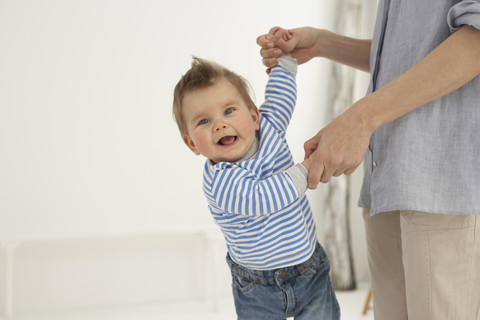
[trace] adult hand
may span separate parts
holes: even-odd
[[[309,27],[305,27],[288,30],[289,34],[287,39],[283,36],[286,30],[279,27],[274,27],[270,29],[269,33],[257,37],[257,43],[261,48],[260,52],[263,64],[269,68],[275,66],[277,63],[277,58],[284,54],[289,54],[294,58],[296,58],[299,64],[305,63],[314,57],[318,56],[318,37],[324,30],[317,29]]]
[[[336,177],[343,174],[350,175],[359,166],[368,147],[373,130],[368,127],[361,114],[354,107],[355,105],[336,118],[329,124],[304,144],[305,154],[305,158],[310,158],[312,159],[309,171],[308,184],[309,189],[316,189],[319,182],[326,183],[331,180],[332,175]]]

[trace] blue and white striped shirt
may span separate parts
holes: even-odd
[[[299,189],[289,173],[295,168],[292,156],[286,141],[286,130],[292,116],[296,101],[295,61],[293,73],[288,71],[288,66],[294,59],[282,57],[278,66],[272,69],[266,89],[266,100],[260,108],[260,125],[258,150],[252,157],[235,163],[223,162],[216,164],[209,160],[205,163],[204,178],[204,192],[208,201],[211,213],[223,232],[231,258],[240,265],[257,270],[266,270],[295,265],[307,260],[314,251],[316,240],[315,225],[309,203],[305,194],[306,185]]]

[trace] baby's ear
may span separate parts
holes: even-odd
[[[183,138],[184,142],[187,146],[193,152],[197,155],[201,155],[200,154],[197,149],[193,140],[187,135],[186,134]]]
[[[259,111],[257,107],[255,107],[250,110],[250,111],[252,118],[255,124],[256,130],[259,130],[259,120],[260,116],[259,115]]]

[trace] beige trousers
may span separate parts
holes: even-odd
[[[456,215],[434,214],[415,211],[397,211],[381,213],[371,216],[368,209],[364,209],[364,217],[367,243],[367,250],[373,296],[374,315],[376,320],[398,320],[402,319],[417,320],[480,320],[480,216],[472,215]]]

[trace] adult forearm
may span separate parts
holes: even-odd
[[[278,27],[273,27],[269,33],[257,37],[257,43],[261,48],[260,52],[263,64],[268,67],[274,67],[277,63],[277,58],[284,54],[288,54],[297,60],[300,65],[316,57],[322,57],[368,72],[370,71],[369,62],[371,40],[364,40],[356,39],[340,35],[327,30],[310,27],[303,27],[289,30],[291,38],[286,40],[278,35],[284,30]]]
[[[370,72],[369,59],[370,55],[371,41],[370,39],[357,39],[337,34],[327,30],[319,29],[317,31],[318,47],[318,56],[326,58],[355,68],[363,71]]]
[[[357,110],[372,131],[385,124],[396,119],[421,106],[445,95],[462,86],[480,74],[480,30],[468,26],[464,26],[448,38],[439,46],[403,75],[392,81],[373,93],[360,100],[351,107],[352,111]]]

